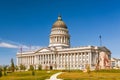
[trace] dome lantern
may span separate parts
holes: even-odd
[[[62,20],[61,16],[59,14],[58,19],[58,20]]]

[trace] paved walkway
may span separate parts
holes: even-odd
[[[62,73],[64,72],[60,72],[55,74],[54,74],[49,78],[51,79],[45,79],[48,80],[63,80],[61,79],[57,79],[57,76],[61,74]]]

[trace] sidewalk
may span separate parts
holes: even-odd
[[[47,80],[63,80],[61,79],[57,79],[57,76],[63,73],[64,72],[61,72],[54,74],[49,78],[51,79],[44,79]]]

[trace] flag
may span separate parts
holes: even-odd
[[[101,35],[99,37],[101,40]]]

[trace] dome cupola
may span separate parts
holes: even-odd
[[[49,47],[63,48],[67,48],[70,47],[70,36],[66,25],[63,21],[61,17],[62,16],[58,16],[58,17],[57,21],[53,24],[50,35]]]
[[[61,16],[58,16],[58,17],[57,21],[53,24],[52,28],[66,28],[67,30],[67,26],[66,25],[62,20]]]

